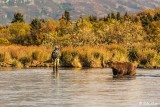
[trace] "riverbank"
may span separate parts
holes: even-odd
[[[65,67],[69,67],[80,68],[84,67],[95,68],[106,67],[105,62],[109,61],[108,60],[124,62],[127,61],[132,61],[139,68],[160,68],[160,56],[156,51],[149,49],[151,50],[145,50],[141,49],[137,50],[129,50],[131,51],[126,50],[123,46],[116,45],[112,44],[114,45],[96,46],[91,46],[75,47],[69,46],[71,47],[65,47],[60,49],[62,56],[61,54],[60,62],[60,66]],[[53,49],[53,48],[46,47],[42,46],[28,46],[30,47],[24,46],[11,45],[9,46],[0,46],[0,67],[6,68],[9,67],[21,68],[40,67],[52,67],[52,64],[50,60],[50,56]]]

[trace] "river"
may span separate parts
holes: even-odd
[[[52,69],[48,68],[40,68],[36,69],[29,69],[13,70],[15,69],[7,70],[0,70],[0,107],[160,107],[160,70],[137,69],[137,76],[133,78],[113,78],[112,75],[111,69],[106,68],[100,69],[99,68],[95,69],[72,69],[60,68],[59,72],[56,76],[53,72],[52,74]]]

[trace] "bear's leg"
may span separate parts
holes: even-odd
[[[132,71],[131,70],[130,76],[132,76],[136,75],[136,70]]]
[[[115,69],[112,69],[113,75],[117,75],[118,73],[119,72]]]
[[[123,77],[124,73],[123,69],[122,71],[121,69],[118,74],[118,77]]]

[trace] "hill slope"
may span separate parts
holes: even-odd
[[[86,0],[88,1],[84,0],[0,0],[0,23],[5,24],[11,22],[12,19],[15,12],[20,12],[24,14],[25,16],[25,20],[29,21],[36,17],[37,18],[46,18],[50,17],[56,19],[61,18],[59,17],[63,14],[64,10],[69,10],[72,16],[72,17],[70,18],[75,19],[81,15],[85,16],[86,15],[95,15],[100,16],[98,17],[104,16],[108,13],[112,11],[118,11],[123,13],[125,12],[134,13],[140,10],[150,8],[155,8],[159,6],[160,6],[160,0]]]

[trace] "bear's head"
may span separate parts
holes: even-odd
[[[114,62],[113,61],[110,61],[106,62],[107,67],[113,68],[112,67],[114,66]]]

